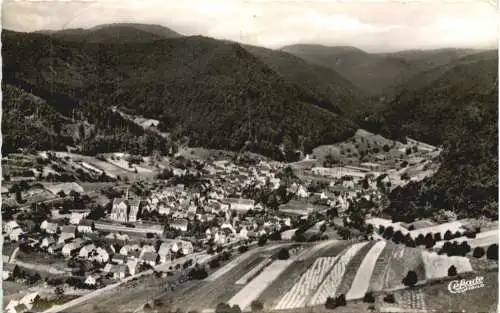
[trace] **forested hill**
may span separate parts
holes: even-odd
[[[182,37],[182,35],[166,27],[155,25],[127,23],[102,24],[89,29],[82,29],[82,28],[58,30],[57,31],[47,30],[38,31],[37,33],[48,35],[56,39],[81,42],[103,43],[138,42],[147,42],[159,40],[167,38],[175,38]]]
[[[43,34],[31,34],[2,31],[4,79],[17,87],[35,90],[36,95],[42,94],[47,103],[57,102],[59,107],[68,101],[95,121],[106,107],[118,106],[128,112],[159,119],[161,128],[172,133],[175,138],[188,137],[190,145],[239,150],[244,148],[276,158],[283,158],[280,147],[284,150],[287,157],[291,160],[296,149],[309,150],[315,146],[343,140],[352,135],[357,127],[350,119],[328,110],[343,103],[333,104],[316,96],[314,91],[306,90],[276,72],[257,57],[238,44],[225,42],[203,37],[183,37],[143,43],[83,43],[56,39]]]
[[[440,169],[434,176],[419,183],[413,183],[404,188],[396,189],[391,196],[393,203],[390,209],[392,214],[402,219],[411,217],[428,215],[438,208],[455,210],[463,216],[475,216],[485,213],[491,216],[497,216],[498,204],[498,73],[498,59],[496,50],[466,57],[453,66],[447,66],[434,69],[421,75],[421,80],[415,80],[419,86],[411,85],[385,110],[378,115],[377,125],[379,132],[398,137],[408,135],[430,143],[444,145],[444,153]]]

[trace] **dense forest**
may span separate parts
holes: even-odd
[[[452,210],[464,216],[476,216],[484,213],[493,217],[496,215],[498,198],[498,132],[497,128],[498,114],[498,100],[497,59],[492,51],[479,56],[467,57],[455,66],[435,69],[430,73],[423,73],[421,79],[428,79],[432,76],[436,78],[417,88],[409,89],[398,96],[395,101],[377,116],[378,122],[368,126],[381,133],[398,138],[409,136],[444,147],[440,168],[436,174],[420,183],[412,183],[405,187],[394,190],[391,196],[392,204],[388,211],[399,219],[411,219],[417,216],[429,216],[439,209],[447,209]]]
[[[82,111],[91,112],[86,107],[93,105],[97,114],[112,106],[126,108],[127,112],[159,119],[161,129],[172,133],[174,139],[188,137],[190,145],[235,150],[246,149],[279,159],[295,158],[295,150],[307,151],[318,145],[341,141],[351,136],[358,127],[338,109],[344,102],[332,104],[326,99],[316,97],[315,91],[305,90],[295,83],[289,81],[269,67],[265,63],[238,44],[201,37],[184,37],[145,43],[97,44],[57,40],[41,34],[24,34],[5,31],[3,35],[4,41],[4,71],[11,80],[29,86],[36,86],[38,93],[46,93],[48,99],[52,95],[60,95],[70,100]],[[105,140],[98,140],[104,145],[117,146]],[[94,115],[98,120],[103,121],[104,116]]]

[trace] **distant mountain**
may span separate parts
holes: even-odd
[[[393,89],[420,72],[438,66],[445,64],[466,55],[475,52],[470,49],[452,49],[412,51],[407,51],[392,53],[368,53],[360,49],[352,47],[332,47],[319,45],[305,44],[298,44],[296,45],[286,46],[280,49],[295,55],[309,62],[330,68],[342,75],[364,91],[370,94],[380,96],[392,95],[395,91]]]
[[[139,42],[146,42],[159,40],[167,38],[177,38],[182,37],[182,35],[166,27],[156,25],[125,23],[115,23],[113,24],[109,24],[99,25],[89,29],[77,28],[78,29],[48,30],[37,31],[37,33],[45,34],[57,39],[95,43],[116,43]]]
[[[3,63],[4,81],[25,90],[29,90],[56,106],[67,115],[73,110],[81,111],[86,118],[96,123],[100,122],[100,114],[111,106],[118,106],[128,113],[159,119],[161,130],[171,132],[175,139],[188,138],[190,145],[235,150],[246,149],[276,158],[283,158],[281,151],[285,151],[286,160],[294,158],[295,149],[310,150],[315,146],[340,141],[353,135],[357,127],[349,118],[334,112],[334,107],[344,107],[344,102],[330,103],[328,99],[334,99],[335,93],[327,99],[318,97],[315,90],[305,88],[283,75],[240,45],[198,36],[173,38],[150,42],[123,44],[102,42],[98,44],[83,41],[64,41],[42,34],[31,34],[3,31]]]

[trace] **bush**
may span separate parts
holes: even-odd
[[[258,244],[260,246],[264,246],[267,242],[268,239],[266,235],[262,235],[259,239]]]
[[[498,260],[498,244],[493,244],[492,246],[491,244],[487,250],[487,258],[493,260]]]
[[[326,301],[325,306],[326,309],[330,309],[331,310],[336,308],[336,300],[330,297],[328,297]]]
[[[346,295],[342,294],[337,297],[335,303],[336,301],[336,305],[337,307],[340,306],[344,306],[346,305],[346,301],[345,296]]]
[[[259,301],[255,300],[251,302],[251,311],[254,312],[259,312],[263,310],[264,309],[263,304]]]
[[[457,274],[457,270],[455,266],[453,265],[449,267],[448,272],[448,276],[451,277],[456,276]]]
[[[402,281],[405,286],[412,287],[418,282],[418,278],[416,272],[411,270],[410,270]]]
[[[482,258],[485,254],[485,252],[483,248],[481,247],[476,247],[473,252],[473,257],[478,258]]]
[[[385,152],[389,152],[390,150],[390,148],[386,143],[383,147],[383,151]]]
[[[286,248],[281,248],[278,253],[277,256],[279,260],[285,260],[289,259],[290,255],[288,249]]]
[[[375,301],[375,299],[372,292],[366,292],[363,299],[363,302],[368,303],[374,303]]]
[[[244,245],[240,246],[238,249],[239,253],[243,253],[247,251],[248,251],[248,246]]]
[[[395,303],[395,298],[393,294],[387,294],[383,299],[384,302],[391,303]]]

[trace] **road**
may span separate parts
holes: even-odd
[[[22,267],[36,271],[39,271],[49,273],[54,275],[58,275],[67,274],[68,272],[63,271],[48,265],[27,263],[19,260],[17,260],[13,262],[13,263],[21,267]]]

